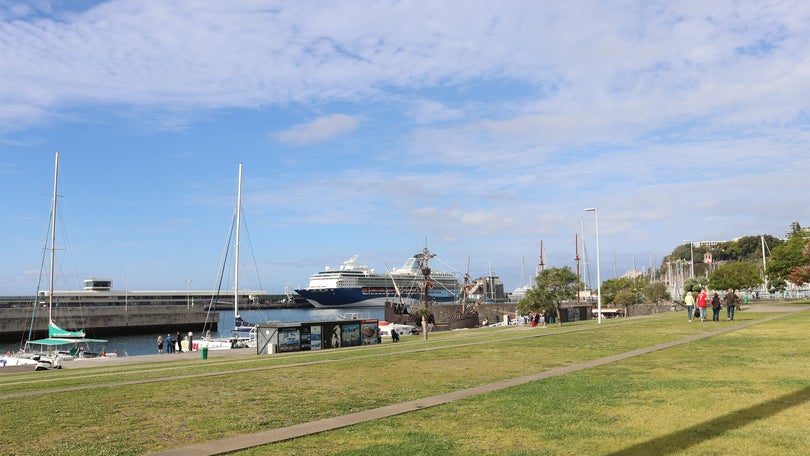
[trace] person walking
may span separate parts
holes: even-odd
[[[727,293],[724,298],[726,304],[727,314],[727,320],[730,321],[734,320],[735,311],[740,298],[736,295],[732,289],[729,289]]]
[[[712,295],[711,303],[713,314],[712,321],[719,321],[719,317],[722,306],[721,300],[718,293],[716,292]]]
[[[708,297],[705,286],[700,291],[697,297],[697,305],[700,315],[701,322],[706,321],[707,317],[707,303]]]
[[[688,291],[684,299],[685,304],[687,308],[688,320],[690,322],[692,322],[693,313],[695,304],[695,300],[693,296],[691,291]]]
[[[180,331],[177,331],[176,336],[176,340],[177,352],[182,352],[182,343],[181,345],[182,340],[182,336]]]

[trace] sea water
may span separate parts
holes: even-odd
[[[359,318],[369,318],[382,320],[384,316],[384,308],[343,308],[339,309],[284,309],[244,310],[239,312],[244,320],[253,323],[265,323],[273,321],[284,322],[329,321],[345,317],[350,318],[356,313]],[[156,338],[161,334],[165,340],[167,334],[156,333],[140,334],[142,335],[110,336],[102,337],[108,342],[92,349],[111,353],[116,352],[121,356],[136,356],[157,353]],[[211,338],[228,337],[233,326],[234,316],[233,311],[219,311],[218,332],[211,332]],[[19,348],[19,344],[3,344],[0,349],[6,351],[13,351]],[[192,331],[194,340],[199,340],[203,336],[201,327],[199,331]],[[188,334],[188,330],[182,333],[184,339]],[[173,331],[171,336],[175,337],[177,331]]]

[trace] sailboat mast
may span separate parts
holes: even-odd
[[[584,217],[580,217],[580,229],[582,240],[582,257],[584,269],[583,273],[584,279],[584,291],[587,292],[590,284],[590,273],[588,261],[587,257],[586,244],[586,240],[584,230]]]
[[[764,292],[768,292],[768,279],[767,272],[766,255],[765,246],[764,235],[761,235],[761,245],[763,261],[763,271],[765,288]]]
[[[242,169],[243,165],[240,161],[239,165],[238,188],[236,211],[236,223],[235,228],[236,232],[235,237],[235,250],[234,261],[235,265],[234,276],[234,321],[238,317],[239,279],[239,265],[240,243],[241,202],[242,182]]]
[[[580,267],[579,244],[578,241],[578,235],[575,231],[575,260],[576,264],[577,284],[577,305],[580,305],[580,301],[581,293],[580,286],[581,282]]]
[[[59,158],[58,150],[55,155],[54,178],[51,212],[51,225],[50,258],[49,288],[48,309],[48,319],[49,323],[52,322],[52,311],[53,303],[54,281],[55,257],[56,224],[57,214],[58,177]]]
[[[540,260],[539,264],[541,272],[545,270],[544,254],[543,250],[543,240],[541,240],[540,245]]]

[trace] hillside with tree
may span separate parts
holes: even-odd
[[[661,276],[667,278],[669,282],[677,282],[680,277],[681,292],[694,291],[702,286],[717,290],[732,288],[740,290],[763,288],[770,292],[778,292],[786,289],[791,284],[800,286],[810,281],[810,231],[802,228],[798,222],[794,222],[782,240],[771,235],[747,236],[718,243],[686,243],[675,248],[672,253],[663,259],[661,269]],[[694,257],[694,264],[689,263]]]
[[[656,304],[675,301],[681,302],[687,291],[698,292],[702,286],[714,290],[746,290],[765,289],[769,292],[779,292],[791,286],[800,286],[810,283],[810,230],[801,228],[798,222],[793,222],[783,240],[771,235],[744,236],[730,241],[707,243],[685,243],[674,248],[671,254],[665,257],[659,270],[633,277],[621,277],[603,281],[601,286],[602,306],[622,307],[627,315],[629,306],[640,304]],[[571,301],[584,286],[568,267],[546,269],[537,276],[535,285],[518,304],[520,313],[541,312],[547,311],[556,315],[559,323],[560,308],[567,301]]]

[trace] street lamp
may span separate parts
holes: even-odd
[[[192,279],[185,279],[186,286],[187,290],[187,310],[191,309],[190,308],[190,296],[189,287],[191,280]]]
[[[691,240],[686,240],[683,242],[688,242],[690,245],[690,277],[694,279],[694,259],[693,248],[693,244]]]
[[[602,304],[601,295],[601,286],[600,263],[599,240],[598,213],[597,208],[586,208],[585,211],[590,212],[594,212],[595,218],[596,243],[597,279],[597,294],[598,304],[597,308],[598,314],[598,324],[601,324],[603,316],[602,315],[601,302]]]

